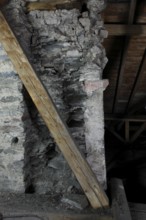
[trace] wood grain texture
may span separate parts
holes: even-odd
[[[5,49],[15,68],[24,85],[41,115],[43,119],[46,124],[59,147],[79,182],[91,204],[93,208],[99,208],[108,206],[108,199],[105,193],[100,185],[97,180],[90,167],[78,149],[65,124],[62,120],[50,96],[45,89],[34,70],[30,64],[27,58],[17,40],[8,24],[5,19],[2,13],[0,11],[0,41]]]
[[[104,22],[107,23],[120,23],[126,24],[128,19],[129,10],[130,4],[127,2],[123,3],[121,2],[118,2],[114,3],[108,3],[106,8],[102,13],[103,18],[104,16]],[[145,24],[146,22],[146,1],[144,0],[140,0],[142,1],[137,1],[136,11],[135,16],[135,24]]]
[[[54,10],[64,8],[70,9],[77,8],[81,9],[82,5],[84,1],[85,0],[78,1],[80,0],[60,0],[62,1],[56,0],[50,0],[47,2],[27,2],[26,7],[28,12],[35,10]]]

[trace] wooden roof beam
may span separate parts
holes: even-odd
[[[120,116],[116,115],[118,116],[110,114],[106,114],[105,116],[105,120],[108,121],[119,121],[123,122],[127,121],[132,122],[146,122],[146,115],[142,115],[130,116],[123,116],[125,117]]]
[[[104,25],[108,32],[109,36],[127,36],[125,35],[132,36],[136,36],[134,35],[142,36],[146,36],[146,25],[133,25],[117,24],[106,24]]]

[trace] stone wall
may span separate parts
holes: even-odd
[[[5,191],[11,191],[11,190],[24,192],[25,190],[23,178],[24,153],[23,145],[25,141],[25,131],[23,118],[26,109],[24,104],[22,92],[22,85],[7,55],[0,44],[0,190]]]
[[[89,0],[87,6],[88,10],[80,12],[78,9],[68,10],[44,11],[33,11],[27,14],[24,13],[24,2],[21,0],[12,0],[8,7],[6,8],[5,13],[10,21],[14,30],[41,79],[56,105],[62,117],[67,124],[80,149],[84,154],[102,185],[105,187],[106,179],[104,148],[104,134],[103,111],[103,91],[107,85],[107,81],[102,81],[102,72],[107,60],[102,44],[103,38],[108,36],[103,27],[103,22],[100,15],[100,11],[104,9],[104,1]],[[22,177],[22,184],[24,179],[26,192],[48,193],[81,192],[81,189],[70,169],[68,165],[43,122],[25,90],[19,90],[22,100],[17,103],[17,106],[22,106],[20,119],[25,118],[22,122],[23,131],[22,136],[23,141],[18,141],[17,145],[21,151],[24,160],[21,167],[21,172],[16,172],[16,176]],[[19,188],[19,182],[14,186],[10,180],[8,191],[14,191]],[[9,152],[8,157],[10,159],[14,152]],[[13,136],[13,131],[9,128],[9,134]],[[20,140],[21,133],[21,129],[19,135],[15,136]],[[17,87],[14,83],[13,89],[17,91]],[[7,171],[4,169],[1,176],[3,180],[3,174]],[[17,74],[11,74],[11,79]],[[10,114],[10,121],[14,119]],[[0,122],[2,129],[4,125]],[[0,185],[0,190],[4,189]],[[12,97],[10,102],[13,103]],[[22,88],[19,78],[18,80]],[[10,108],[13,109],[13,104]],[[7,137],[8,142],[10,137]],[[7,178],[10,175],[6,174]]]

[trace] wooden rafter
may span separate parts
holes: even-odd
[[[122,85],[123,80],[123,76],[125,69],[127,57],[128,49],[130,38],[128,37],[126,37],[124,42],[123,49],[121,57],[120,65],[118,73],[116,86],[114,98],[113,102],[112,113],[115,113],[119,97],[120,90]]]
[[[117,83],[115,91],[114,101],[113,102],[112,112],[113,114],[116,110],[117,103],[119,98],[120,91],[122,84],[123,80],[123,76],[125,69],[127,57],[128,49],[130,38],[131,37],[126,37],[125,40],[123,52],[121,59],[121,63],[120,68],[117,79]],[[129,25],[131,25],[133,23],[134,19],[135,12],[137,0],[131,0],[129,13],[128,24]]]
[[[129,108],[130,108],[136,93],[140,82],[142,78],[144,73],[146,70],[146,51],[145,49],[144,53],[139,69],[137,73],[137,76],[136,76],[134,84],[132,88],[128,102],[126,108],[126,112],[125,112],[126,114],[129,110]]]
[[[93,208],[99,208],[108,206],[108,199],[105,193],[96,178],[87,162],[80,152],[67,128],[65,124],[62,120],[50,96],[45,89],[31,65],[18,42],[6,20],[2,13],[0,11],[0,41],[5,49],[13,64],[19,76],[37,108],[55,140],[75,175],[83,189]]]

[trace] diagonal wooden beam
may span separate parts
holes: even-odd
[[[62,120],[50,96],[45,89],[34,70],[32,67],[18,42],[11,29],[2,13],[0,11],[0,41],[5,49],[13,64],[19,76],[37,108],[41,115],[43,119],[55,140],[75,175],[84,191],[91,204],[93,208],[99,208],[108,206],[108,199],[105,193],[96,178],[87,162],[78,149],[65,124]]]
[[[126,113],[128,112],[130,108],[134,98],[137,91],[137,89],[141,80],[146,69],[146,51],[145,49],[143,56],[139,69],[136,76],[134,84],[131,91],[129,99],[127,104],[125,113]]]
[[[110,127],[109,129],[109,127],[105,125],[105,128],[118,139],[121,141],[121,142],[126,143],[126,142],[123,137],[120,137],[122,136],[118,134],[114,129]]]
[[[116,109],[118,101],[121,88],[123,80],[123,77],[125,69],[127,57],[128,48],[130,39],[130,37],[126,37],[124,41],[122,55],[121,54],[120,67],[118,73],[117,79],[115,92],[113,104],[112,111],[112,113],[115,113],[116,111]]]
[[[117,84],[116,86],[114,99],[113,104],[112,112],[113,114],[116,110],[117,103],[119,98],[120,91],[122,84],[123,80],[123,76],[125,69],[127,57],[128,49],[130,38],[131,37],[126,37],[125,40],[123,51],[121,59],[120,69],[118,75],[117,80]],[[131,25],[133,23],[134,19],[135,12],[137,0],[131,0],[129,13],[128,24],[129,25]]]
[[[146,122],[144,122],[140,127],[133,135],[130,140],[130,142],[134,142],[146,128]]]

